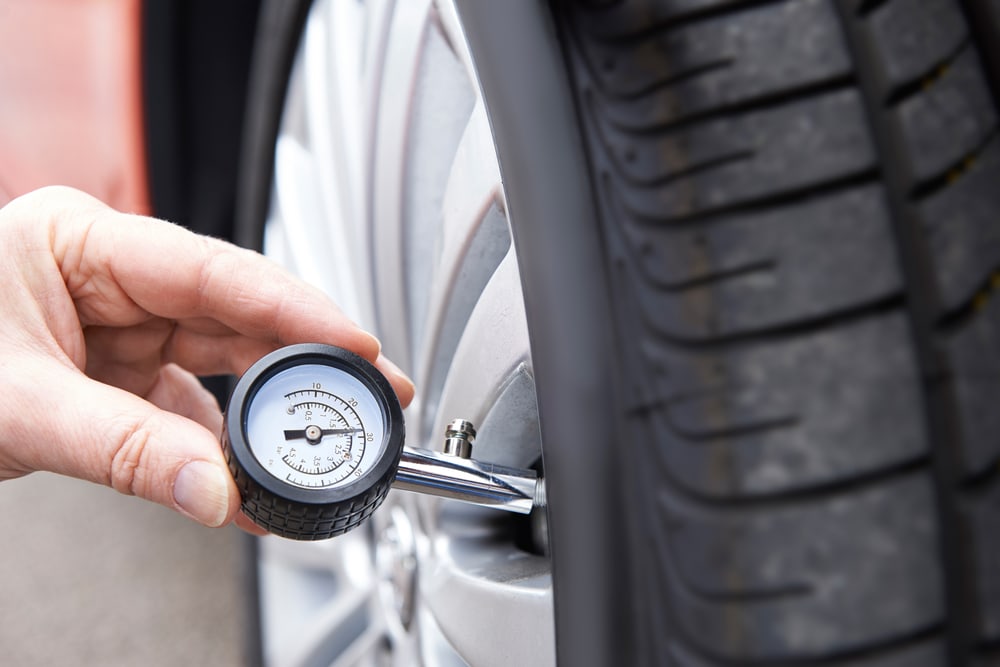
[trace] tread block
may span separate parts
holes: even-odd
[[[914,179],[919,184],[942,175],[963,159],[979,149],[996,126],[997,116],[992,97],[984,78],[977,54],[971,49],[966,49],[928,88],[902,101],[895,112],[903,134]]]
[[[654,452],[663,475],[688,493],[704,498],[732,499],[779,494],[842,483],[917,460],[928,452],[916,366],[907,324],[902,314],[888,314],[793,338],[779,338],[716,351],[682,353],[669,346],[647,346],[648,372],[655,378],[657,394],[643,412],[662,436]]]
[[[962,10],[954,0],[892,0],[875,9],[869,17],[868,28],[879,57],[882,74],[889,89],[895,89],[924,77],[954,53],[968,37],[968,30]]]
[[[687,640],[698,652],[724,659],[773,662],[828,657],[911,636],[939,624],[944,617],[943,583],[937,556],[938,533],[932,485],[926,473],[912,473],[875,485],[762,511],[739,507],[724,512],[691,504],[665,491],[657,508],[662,527],[654,541],[655,554],[663,566],[660,591]]]
[[[1000,298],[993,296],[986,304],[946,340],[944,348],[950,368],[951,379],[955,394],[960,436],[954,440],[966,476],[980,474],[997,465],[1000,458],[1000,411],[997,407],[1000,394]]]
[[[634,262],[650,289],[639,297],[647,318],[658,330],[676,338],[692,339],[739,334],[754,330],[777,327],[835,313],[880,300],[899,292],[902,284],[887,207],[878,185],[852,189],[757,213],[729,216],[696,225],[655,225],[635,223],[622,216],[622,226],[633,249]]]
[[[665,222],[716,213],[818,188],[832,181],[855,178],[871,171],[875,164],[871,139],[858,93],[846,89],[734,117],[715,119],[680,131],[651,136],[641,145],[634,144],[631,138],[618,133],[605,132],[603,145],[613,161],[602,166],[622,175],[614,180],[620,189],[621,202],[629,214],[645,220]],[[652,183],[642,188],[634,184]]]
[[[944,312],[951,312],[969,302],[993,272],[1000,267],[1000,221],[997,217],[1000,205],[1000,141],[993,139],[973,163],[953,183],[921,201],[919,211],[927,231],[927,243],[931,252],[940,303]]]
[[[755,7],[735,14],[652,34],[634,45],[588,41],[580,45],[588,65],[580,74],[591,79],[601,98],[606,120],[622,128],[648,130],[735,105],[776,96],[846,77],[850,66],[842,36],[836,26],[831,5],[820,0],[801,0],[793,2]],[[734,19],[741,29],[732,29]]]

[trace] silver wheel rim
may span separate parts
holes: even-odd
[[[328,292],[350,316],[380,336],[386,353],[416,380],[419,394],[406,414],[408,445],[433,447],[448,420],[462,416],[479,426],[475,457],[508,465],[528,466],[540,458],[537,411],[523,300],[492,137],[457,13],[448,0],[375,1],[316,0],[309,16],[292,73],[276,149],[272,208],[265,229],[265,253]],[[550,561],[517,547],[507,533],[511,524],[492,512],[394,491],[367,527],[324,543],[295,543],[275,538],[262,539],[260,569],[265,658],[271,665],[495,665],[555,663]]]

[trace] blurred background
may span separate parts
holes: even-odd
[[[210,3],[179,0],[0,0],[0,203],[45,184],[65,184],[84,190],[122,210],[156,215],[215,236],[229,239],[247,80],[259,4],[256,0],[217,0]],[[161,508],[93,485],[46,474],[0,483],[0,642],[3,665],[244,665],[256,663],[256,585],[248,566],[253,561],[252,542],[236,529],[208,530]],[[205,381],[221,400],[226,393],[226,377]]]

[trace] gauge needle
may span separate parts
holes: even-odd
[[[322,436],[350,434],[361,432],[361,429],[321,429],[320,433]],[[306,429],[299,430],[284,430],[284,436],[286,440],[301,439],[306,438]]]

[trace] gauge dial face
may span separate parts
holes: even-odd
[[[327,365],[306,363],[282,370],[264,381],[245,408],[245,433],[249,449],[266,472],[285,482],[303,488],[329,488],[345,486],[362,477],[376,465],[385,446],[386,426],[383,410],[373,392],[356,377],[343,369]]]

